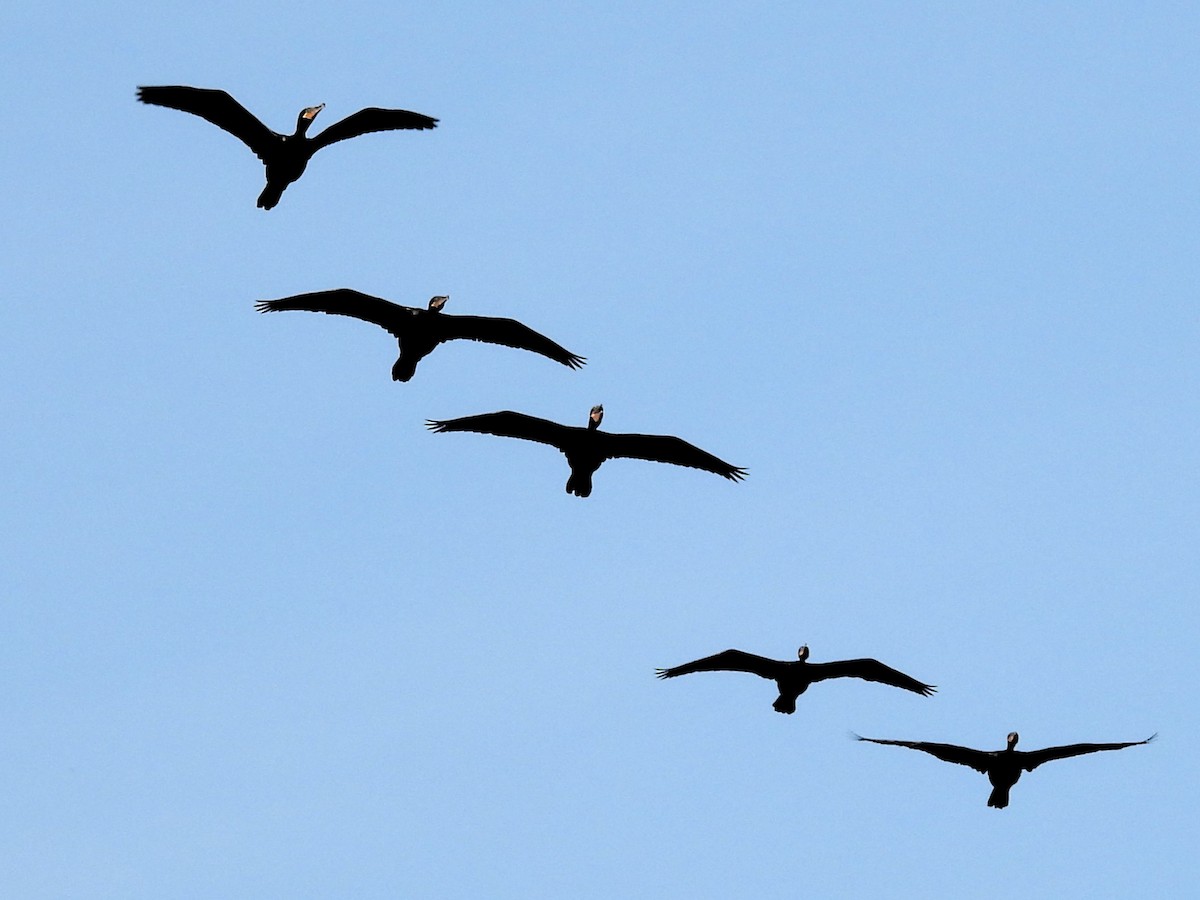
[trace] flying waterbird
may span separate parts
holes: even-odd
[[[591,408],[586,428],[564,425],[514,411],[502,411],[441,421],[428,420],[426,424],[434,432],[466,431],[529,440],[554,446],[564,454],[571,469],[571,474],[566,484],[566,492],[587,498],[592,492],[592,476],[604,461],[621,457],[668,463],[705,470],[735,481],[741,481],[747,474],[746,469],[733,466],[677,437],[654,435],[606,433],[598,430],[604,414],[603,406],[598,405]]]
[[[339,121],[310,139],[307,135],[308,129],[325,104],[304,108],[298,115],[295,132],[290,135],[279,134],[268,128],[225,91],[184,86],[143,86],[138,88],[138,99],[142,102],[183,111],[201,117],[238,138],[254,152],[266,167],[266,185],[257,202],[259,208],[270,209],[276,206],[285,188],[302,175],[311,157],[319,150],[336,142],[372,132],[405,129],[433,129],[439,120],[418,113],[397,109],[365,108]]]
[[[987,806],[1001,809],[1009,805],[1009,792],[1019,779],[1022,771],[1030,771],[1047,762],[1095,752],[1114,750],[1151,743],[1157,735],[1141,741],[1114,743],[1083,743],[1050,747],[1034,751],[1019,751],[1015,749],[1019,736],[1016,731],[1007,735],[1007,748],[997,751],[983,751],[956,745],[930,742],[878,739],[855,736],[858,740],[905,747],[926,752],[944,761],[967,766],[987,775],[993,787]]]
[[[443,341],[466,339],[502,345],[535,352],[573,369],[580,368],[585,362],[584,358],[571,353],[560,345],[514,319],[443,314],[442,309],[449,300],[449,295],[433,296],[426,309],[405,306],[349,289],[338,289],[296,295],[274,300],[259,300],[254,307],[261,312],[301,310],[353,317],[380,326],[397,338],[401,354],[392,368],[392,380],[407,382],[413,377],[417,364]]]
[[[773,707],[778,713],[791,714],[795,712],[797,698],[806,691],[811,684],[831,678],[852,677],[885,684],[928,696],[935,692],[935,686],[925,684],[874,659],[868,658],[817,663],[808,663],[809,647],[803,644],[798,651],[798,660],[776,660],[733,649],[667,669],[656,669],[658,678],[665,679],[702,671],[727,671],[746,672],[776,682],[780,696],[773,702]]]

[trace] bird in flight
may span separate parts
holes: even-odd
[[[310,139],[306,133],[325,104],[305,108],[299,112],[294,134],[286,135],[273,132],[225,91],[184,86],[143,86],[138,88],[138,99],[144,103],[162,106],[197,115],[235,136],[249,147],[266,166],[266,185],[257,202],[258,207],[269,210],[277,204],[284,190],[302,175],[311,157],[319,150],[336,142],[373,132],[403,129],[433,129],[439,120],[418,113],[395,109],[365,108],[335,123]]]
[[[1096,752],[1114,750],[1150,743],[1156,735],[1141,741],[1114,743],[1083,743],[1050,747],[1033,751],[1019,751],[1015,749],[1019,736],[1016,731],[1007,735],[1007,745],[1004,750],[986,751],[942,743],[867,738],[856,735],[857,740],[905,747],[926,752],[944,761],[967,766],[987,775],[993,787],[987,805],[1001,810],[1009,805],[1009,792],[1019,779],[1022,771],[1030,771],[1047,762]]]
[[[717,474],[734,481],[741,481],[748,474],[745,469],[733,466],[677,437],[654,435],[607,433],[598,430],[604,414],[603,406],[597,405],[590,410],[587,427],[568,426],[513,411],[502,411],[441,421],[429,420],[426,426],[435,432],[465,431],[524,439],[554,446],[566,456],[571,472],[565,491],[580,497],[588,497],[592,490],[592,476],[605,460],[617,458],[632,458],[696,468]]]
[[[726,671],[747,672],[776,682],[780,696],[773,702],[773,707],[778,713],[791,714],[795,712],[797,699],[811,684],[831,678],[850,677],[886,684],[928,696],[935,692],[936,688],[919,681],[874,659],[868,658],[817,663],[808,663],[809,649],[806,645],[799,647],[797,660],[776,660],[733,649],[667,669],[656,669],[658,678],[665,679],[702,671]]]
[[[585,359],[570,352],[555,342],[514,319],[443,314],[442,310],[449,299],[448,295],[433,296],[426,309],[404,306],[349,289],[338,289],[296,295],[274,300],[258,300],[254,306],[261,312],[301,310],[353,317],[380,326],[397,338],[401,354],[392,368],[392,380],[407,383],[413,376],[418,363],[442,342],[458,339],[466,339],[502,345],[538,353],[575,370],[585,364]]]

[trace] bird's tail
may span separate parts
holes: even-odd
[[[785,714],[794,714],[796,707],[796,698],[786,696],[781,694],[773,703],[773,707],[777,712]]]
[[[269,210],[275,207],[279,201],[286,185],[282,186],[268,182],[257,201],[257,206],[265,210]]]
[[[392,370],[392,377],[394,381],[401,382],[407,382],[412,378],[415,373],[417,359],[402,355],[395,363]]]
[[[1009,787],[996,786],[989,797],[987,806],[1002,809],[1007,807],[1009,803]]]
[[[592,489],[592,474],[588,472],[577,472],[573,470],[569,479],[566,485],[566,491],[582,498],[590,496]]]

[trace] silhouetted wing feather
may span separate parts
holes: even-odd
[[[735,481],[741,481],[747,474],[745,469],[736,467],[677,437],[671,436],[613,433],[605,435],[607,439],[602,447],[607,458],[625,457],[672,464],[705,470]]]
[[[655,670],[659,678],[670,678],[701,671],[735,671],[751,673],[767,679],[775,679],[786,670],[786,663],[734,649],[730,649],[720,653],[671,668]]]
[[[138,99],[144,103],[163,106],[197,115],[233,135],[243,142],[261,159],[267,153],[278,136],[226,92],[215,89],[206,89],[184,86],[143,86],[138,88]]]
[[[571,433],[582,429],[563,425],[543,419],[511,411],[500,411],[448,420],[427,420],[427,427],[436,433],[465,431],[524,439],[554,446],[561,450]]]
[[[437,319],[438,336],[443,340],[466,339],[497,344],[538,353],[571,368],[579,368],[585,363],[585,359],[571,353],[560,345],[518,321],[510,318],[450,315],[442,314]]]
[[[925,752],[945,761],[966,766],[985,773],[996,753],[953,745],[930,742],[920,742],[869,738],[855,735],[859,740],[873,742],[879,744],[900,746]]]
[[[1157,736],[1153,734],[1150,738],[1141,741],[1114,743],[1083,743],[1045,748],[1041,750],[1022,752],[1022,767],[1027,771],[1031,771],[1038,766],[1047,762],[1101,751],[1116,750],[1138,745],[1148,744]]]
[[[305,293],[273,300],[262,300],[255,303],[256,310],[263,312],[301,310],[353,317],[382,327],[399,338],[408,317],[420,315],[424,312],[415,308],[402,306],[383,299],[349,289],[337,289],[326,291]]]
[[[865,658],[852,660],[834,661],[824,663],[808,664],[806,669],[812,682],[839,677],[853,677],[894,686],[928,696],[936,690],[934,686],[925,684],[874,659]]]
[[[405,110],[374,108],[365,108],[335,123],[310,139],[314,152],[333,143],[368,133],[391,130],[414,129],[422,130],[435,128],[438,120],[425,115]]]

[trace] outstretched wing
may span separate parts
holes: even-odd
[[[883,739],[875,739],[854,735],[858,740],[873,742],[879,744],[900,746],[928,753],[944,761],[967,766],[985,774],[991,761],[995,757],[994,753],[949,744]]]
[[[656,669],[657,677],[665,679],[702,671],[734,671],[751,673],[767,679],[776,679],[786,670],[786,663],[734,649],[730,649],[720,653],[667,669]]]
[[[465,431],[524,439],[554,446],[561,450],[571,434],[582,429],[566,426],[536,417],[511,411],[500,411],[448,420],[427,420],[426,426],[435,433]]]
[[[831,678],[852,677],[893,686],[928,696],[935,692],[935,686],[925,684],[874,659],[865,658],[852,660],[834,661],[825,663],[807,664],[806,671],[813,682]]]
[[[1110,743],[1083,743],[1045,748],[1035,751],[1021,752],[1022,768],[1029,771],[1046,762],[1102,751],[1117,750],[1133,746],[1147,744],[1154,740],[1156,734],[1145,740],[1132,742]]]
[[[438,120],[425,115],[405,110],[374,108],[365,108],[333,124],[312,138],[311,143],[313,152],[336,142],[373,132],[393,130],[430,129],[436,127]]]
[[[625,457],[672,464],[705,470],[735,481],[743,480],[747,474],[747,469],[734,466],[677,437],[656,435],[601,433],[606,439],[602,447],[607,458]]]
[[[580,368],[586,359],[570,352],[560,345],[518,321],[510,318],[450,315],[442,314],[437,319],[438,336],[443,340],[466,339],[502,345],[534,352],[574,369]]]
[[[143,86],[138,88],[138,99],[144,103],[163,106],[197,115],[233,135],[243,142],[261,159],[268,153],[277,136],[260,121],[225,91],[184,86]]]
[[[353,317],[382,327],[399,338],[406,323],[414,316],[423,314],[423,310],[399,305],[386,300],[349,289],[335,289],[333,290],[306,293],[273,300],[260,300],[255,303],[255,308],[261,312],[301,310]]]

